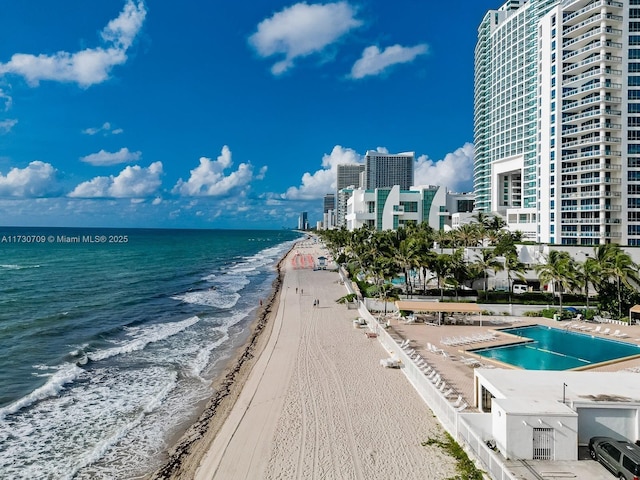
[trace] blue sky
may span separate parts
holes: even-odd
[[[354,0],[323,3],[280,1],[242,2],[193,0],[185,2],[127,0],[89,1],[22,0],[4,3],[0,20],[0,225],[24,226],[163,227],[176,228],[276,228],[296,226],[299,213],[308,210],[311,223],[321,219],[323,195],[334,191],[336,164],[360,162],[367,150],[416,153],[415,184],[441,184],[455,191],[472,191],[473,123],[473,53],[478,25],[486,11],[501,4],[485,0],[452,0],[443,5],[415,0]]]

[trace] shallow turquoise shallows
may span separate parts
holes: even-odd
[[[478,349],[472,351],[479,355],[513,365],[524,369],[535,370],[567,370],[632,356],[640,355],[640,347],[636,345],[566,330],[537,325],[504,329],[500,331],[524,338],[523,342],[516,345]]]

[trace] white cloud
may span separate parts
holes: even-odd
[[[173,193],[188,196],[224,196],[235,190],[248,186],[253,179],[262,179],[266,172],[266,167],[262,167],[257,176],[253,176],[253,166],[249,163],[241,163],[236,170],[225,176],[225,171],[233,165],[231,150],[225,145],[215,161],[205,157],[201,157],[199,166],[190,171],[190,177],[186,182],[180,179],[172,190]]]
[[[9,62],[0,65],[0,75],[9,74],[16,74],[24,77],[30,85],[37,86],[41,80],[48,80],[62,82],[74,82],[84,88],[103,82],[108,78],[112,67],[125,63],[127,59],[126,53],[142,26],[146,15],[146,10],[142,0],[136,5],[133,0],[128,0],[123,10],[117,18],[110,21],[100,34],[105,46],[72,53],[60,51],[52,55],[41,54],[37,55],[18,53],[14,54]]]
[[[117,152],[107,152],[103,150],[80,158],[81,161],[96,166],[107,166],[138,161],[141,157],[141,151],[131,152],[125,146]]]
[[[473,169],[474,148],[471,143],[466,143],[464,146],[459,148],[452,153],[448,153],[443,160],[435,162],[424,155],[420,156],[416,161],[414,168],[414,185],[435,185],[444,186],[454,191],[468,191],[472,189]]]
[[[91,127],[83,130],[82,133],[88,135],[92,136],[102,132],[105,136],[109,134],[117,135],[123,133],[123,129],[119,128],[113,130],[110,122],[105,122],[102,126],[98,127]]]
[[[1,89],[0,90],[0,104],[4,102],[4,111],[8,111],[11,107],[12,105],[12,97],[5,92]]]
[[[89,198],[143,198],[155,195],[161,184],[161,178],[163,171],[163,167],[161,162],[154,162],[148,168],[144,168],[137,165],[133,166],[128,166],[124,169],[115,177],[112,175],[108,177],[104,176],[96,177],[89,181],[79,184],[69,195],[70,197]]]
[[[470,183],[473,177],[473,145],[468,143],[452,153],[447,154],[443,160],[436,162],[423,155],[418,158],[414,165],[414,185],[441,185],[453,190],[458,189],[469,190],[471,187]],[[312,173],[306,172],[302,177],[300,187],[290,187],[284,194],[278,195],[281,199],[306,201],[321,199],[325,194],[334,192],[336,188],[337,168],[338,164],[358,164],[363,162],[363,157],[352,149],[336,145],[330,154],[324,154],[322,162],[322,168]],[[277,198],[269,198],[265,205],[277,205]],[[377,147],[376,151],[383,153],[390,153],[386,147]]]
[[[362,162],[362,157],[354,150],[336,145],[330,154],[324,154],[322,161],[322,168],[312,173],[306,172],[302,178],[302,184],[298,187],[291,187],[281,197],[292,200],[306,200],[322,198],[325,194],[333,192],[336,188],[337,168],[338,164],[356,164]]]
[[[16,119],[6,119],[8,120],[4,120],[0,121],[0,135],[8,133],[18,122],[18,120]]]
[[[364,49],[362,57],[356,61],[352,68],[350,76],[354,79],[360,79],[366,76],[380,74],[393,65],[412,62],[418,55],[427,54],[428,48],[426,44],[420,44],[413,47],[404,47],[397,44],[388,47],[382,51],[376,46],[370,46]]]
[[[283,54],[285,59],[274,64],[271,70],[274,75],[280,75],[293,66],[295,59],[317,53],[336,41],[352,29],[359,26],[363,23],[355,17],[355,11],[349,3],[343,1],[334,3],[318,4],[297,3],[260,22],[255,33],[249,37],[249,42],[256,50],[260,56],[267,57],[277,54]]]
[[[46,195],[51,193],[56,189],[55,180],[56,171],[51,164],[45,163],[41,161],[33,161],[28,166],[23,169],[15,168],[11,169],[6,176],[0,174],[0,196],[25,197],[37,197]]]

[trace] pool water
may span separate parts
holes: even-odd
[[[515,345],[477,349],[472,352],[484,357],[493,359],[525,369],[532,370],[566,370],[578,368],[618,359],[640,355],[640,347],[636,345],[567,330],[535,325],[504,329],[499,331],[522,337],[524,341]]]

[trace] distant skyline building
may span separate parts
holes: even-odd
[[[542,243],[586,246],[613,242],[630,246],[640,245],[640,2],[636,0],[615,1],[564,0],[530,0],[518,2],[509,1],[497,10],[489,10],[479,26],[475,57],[474,111],[474,185],[477,211],[501,213],[511,230],[521,230],[526,238]]]
[[[334,210],[335,208],[335,194],[331,193],[324,195],[323,202],[323,213],[326,213],[330,210]]]
[[[339,228],[346,227],[346,221],[347,203],[352,194],[354,188],[343,188],[338,191],[336,210],[336,221],[335,219],[336,227]]]
[[[324,195],[323,204],[323,212],[322,229],[331,229],[335,227],[335,211],[336,195],[332,193]]]
[[[339,191],[344,188],[352,187],[356,188],[360,188],[360,175],[365,169],[365,164],[339,164],[337,167],[336,190]]]
[[[382,153],[377,151],[369,150],[365,156],[365,169],[364,173],[365,183],[360,186],[370,191],[377,188],[390,188],[397,185],[403,190],[408,190],[413,186],[414,176],[414,164],[415,156],[414,152],[410,152],[395,154],[390,154]]]
[[[361,177],[365,170],[365,164],[339,164],[337,167],[336,188],[335,227],[340,228],[346,226],[345,215],[346,215],[347,201],[351,194],[352,190],[361,186]]]
[[[304,230],[308,229],[308,216],[307,212],[301,212],[301,213],[298,220],[298,230]]]

